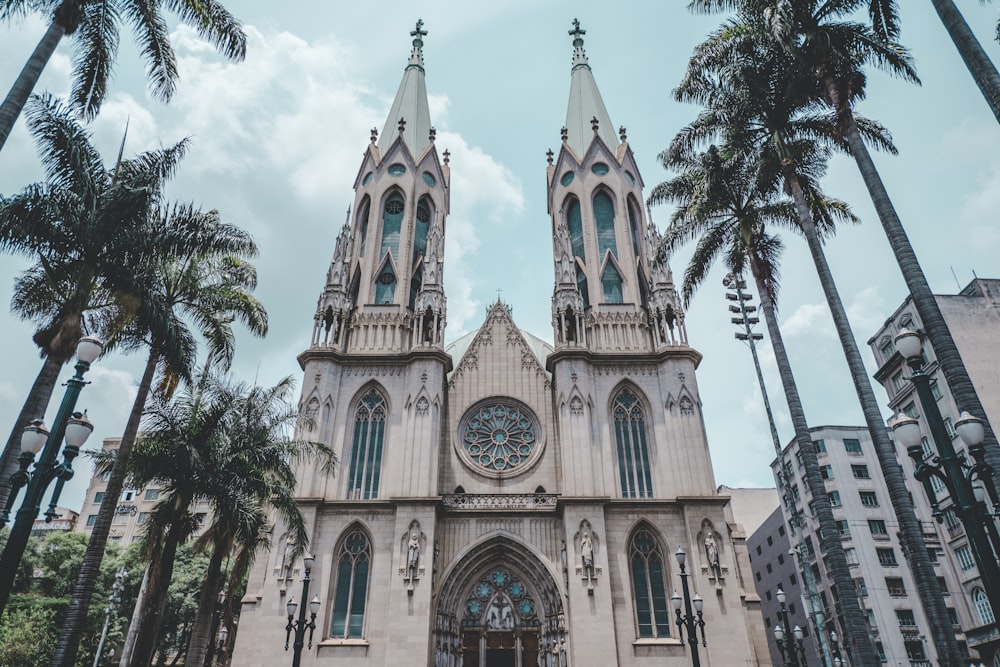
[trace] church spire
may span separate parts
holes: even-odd
[[[571,84],[566,123],[565,141],[580,160],[595,136],[599,136],[612,151],[618,144],[618,138],[596,83],[585,52],[583,36],[587,32],[581,28],[579,20],[573,19],[573,30],[568,31],[573,40],[573,60],[571,74]]]
[[[429,34],[423,29],[424,21],[418,20],[414,30],[409,33],[413,37],[411,54],[400,85],[379,140],[379,149],[384,154],[395,140],[397,135],[401,136],[414,158],[418,157],[430,142],[431,122],[424,75],[423,58],[423,37]]]

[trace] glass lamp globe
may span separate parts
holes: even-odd
[[[675,590],[671,598],[672,604],[675,611],[680,611],[682,601],[681,597],[677,591]]]
[[[893,435],[898,442],[903,446],[907,448],[921,445],[921,438],[919,422],[915,419],[904,414],[900,414],[890,422],[890,427]]]
[[[777,641],[781,642],[784,638],[784,633],[780,625],[776,625],[773,631],[774,636]]]
[[[220,642],[224,644],[226,642],[229,632],[227,626],[223,626],[219,631],[218,636]]]
[[[312,569],[315,561],[315,557],[310,554],[304,555],[303,562],[304,566],[307,571]]]
[[[907,329],[901,329],[894,338],[894,344],[897,350],[904,359],[910,359],[916,357],[920,357],[922,350],[922,346],[919,334],[913,330]]]
[[[803,631],[800,626],[796,625],[793,629],[793,634],[796,640],[802,640],[804,635]]]
[[[963,410],[958,420],[954,424],[955,429],[964,443],[968,446],[972,446],[982,444],[984,440],[985,434],[984,426],[982,420]]]
[[[21,450],[33,454],[37,454],[44,446],[49,434],[48,430],[44,423],[40,420],[35,420],[24,429],[21,439]]]
[[[778,588],[775,594],[779,604],[784,604],[786,599],[786,594],[782,588]]]
[[[294,616],[296,610],[298,606],[298,602],[295,602],[294,598],[290,598],[286,605],[287,615],[290,617]]]
[[[675,557],[679,565],[683,566],[686,561],[686,554],[682,547],[678,547],[677,551],[675,553]]]
[[[702,597],[696,593],[693,599],[693,605],[696,612],[702,612],[704,602]]]
[[[320,607],[321,606],[321,602],[317,594],[310,602],[309,606],[310,612],[313,616],[317,615]]]
[[[77,357],[79,361],[89,364],[93,363],[103,350],[103,343],[96,336],[86,336],[80,339],[77,349]]]
[[[78,448],[82,447],[93,431],[94,427],[92,423],[87,419],[86,414],[77,412],[68,420],[65,431],[65,436],[66,444]]]

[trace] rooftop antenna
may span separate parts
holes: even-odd
[[[953,267],[948,267],[950,268],[958,290],[961,291],[961,285],[958,279]]]

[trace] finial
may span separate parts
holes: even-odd
[[[550,148],[546,153],[547,159],[547,163],[550,165],[554,164],[553,163],[553,158],[554,154],[552,150]]]
[[[418,19],[416,23],[415,30],[410,32],[410,35],[415,38],[412,43],[414,48],[417,49],[421,48],[423,45],[422,37],[428,35],[427,31],[422,30],[424,23],[422,19]]]
[[[591,122],[592,129],[595,134],[598,132],[599,124],[599,122],[596,116],[593,116],[590,122]]]
[[[400,118],[399,122],[398,123],[398,130],[400,134],[404,133],[406,124],[406,122],[405,118]]]
[[[568,34],[574,38],[573,44],[575,47],[579,47],[583,45],[583,41],[582,36],[586,34],[586,31],[581,29],[579,20],[575,18],[572,23],[573,29]]]
[[[378,131],[377,127],[373,127],[370,132],[370,136],[371,142],[373,144],[377,142],[378,135]]]
[[[625,142],[627,138],[627,134],[625,126],[620,126],[618,130],[621,142]]]
[[[568,130],[566,126],[563,126],[560,131],[561,133],[561,140],[565,143],[568,139]]]
[[[569,35],[573,37],[573,69],[580,67],[588,67],[586,55],[583,47],[584,43],[583,36],[587,32],[581,29],[579,19],[573,19],[573,30],[569,31]]]
[[[450,150],[446,149],[443,154],[443,161],[445,165],[448,165],[450,161]]]
[[[436,135],[436,130],[433,126],[429,130],[429,141],[433,143],[435,141]]]

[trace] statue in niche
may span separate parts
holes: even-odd
[[[720,565],[718,549],[713,535],[710,531],[705,538],[705,548],[708,561],[710,568],[717,571]]]
[[[593,577],[594,569],[594,554],[593,543],[589,532],[584,532],[581,538],[581,555],[584,570],[589,579]]]
[[[417,573],[417,569],[419,561],[420,551],[419,537],[416,532],[412,532],[408,543],[407,552],[407,576],[412,579]]]
[[[504,596],[500,595],[494,599],[486,615],[486,625],[488,629],[495,630],[509,630],[514,628],[515,622],[511,602]]]

